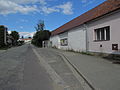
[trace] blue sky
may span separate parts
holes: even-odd
[[[52,31],[53,30],[57,28],[71,20],[82,14],[98,5],[102,3],[107,0],[0,0],[0,25],[6,25],[9,29],[9,31],[13,31],[15,30],[19,32],[20,34],[26,36],[24,37],[31,36],[32,36],[35,31],[35,27],[39,20],[44,20],[45,24],[45,29]]]

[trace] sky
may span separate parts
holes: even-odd
[[[45,25],[45,29],[48,30],[52,31],[73,19],[77,17],[91,9],[97,6],[107,0],[0,0],[0,25],[4,25],[8,27],[8,31],[18,31],[21,37],[22,36],[27,37],[32,36],[36,32],[35,27],[39,21],[40,20],[44,20]]]

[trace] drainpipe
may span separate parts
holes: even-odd
[[[7,28],[5,26],[4,33],[4,42],[6,46],[7,44],[7,34],[6,36],[7,32],[6,34],[7,30]]]
[[[87,53],[89,49],[89,45],[88,36],[88,29],[86,24],[84,24],[84,28],[86,32],[85,31],[86,35],[86,51]]]

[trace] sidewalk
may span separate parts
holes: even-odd
[[[91,83],[93,87],[95,87],[99,90],[120,90],[120,65],[114,64],[113,64],[110,62],[99,57],[84,55],[78,54],[80,53],[69,52],[58,50],[56,50],[64,54],[68,59],[71,64],[75,66],[80,73],[89,81],[91,81],[88,83]]]
[[[76,78],[71,70],[65,62],[59,53],[56,53],[56,51],[53,51],[53,48],[52,50],[48,48],[38,48],[34,49],[33,47],[33,50],[39,59],[41,64],[46,70],[49,74],[57,87],[62,88],[60,89],[55,88],[55,90],[84,90],[83,87],[77,78]],[[88,90],[87,88],[86,90]]]

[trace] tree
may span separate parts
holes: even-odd
[[[49,40],[51,34],[49,30],[44,30],[45,25],[44,24],[44,23],[39,22],[41,23],[37,24],[36,31],[37,31],[33,37],[32,41],[32,45],[33,44],[39,47],[42,47],[42,42],[45,40]],[[44,22],[44,21],[43,20],[43,22]]]
[[[19,33],[16,31],[12,31],[10,35],[11,35],[13,39],[12,43],[13,41],[13,45],[16,45],[17,43],[18,38],[19,40]]]
[[[45,40],[49,40],[50,36],[50,31],[48,30],[42,30],[44,31],[40,31],[36,32],[34,36],[33,35],[32,44],[33,44],[39,47],[42,47],[42,42]]]
[[[44,30],[43,33],[43,40],[49,40],[51,33],[49,30]]]
[[[45,27],[44,20],[39,20],[39,21],[36,27],[35,26],[36,31],[44,30]]]

